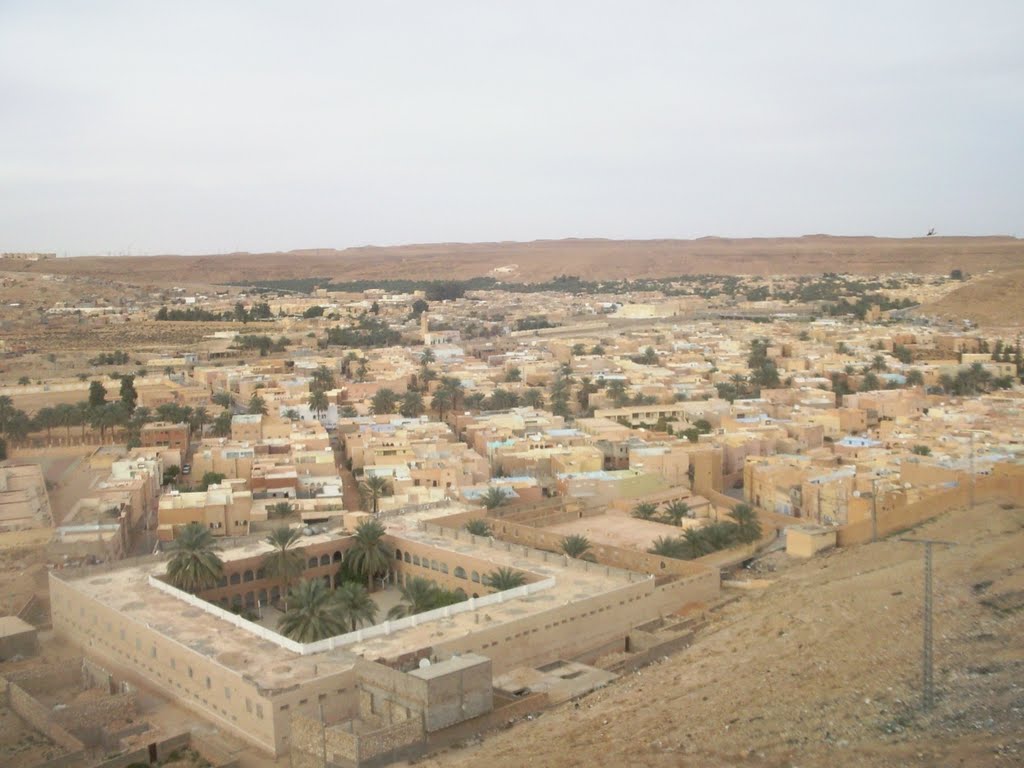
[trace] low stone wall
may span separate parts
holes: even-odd
[[[355,733],[348,727],[341,725],[324,727],[319,721],[311,717],[297,713],[291,717],[291,768],[322,768],[326,764],[343,768],[363,768],[386,765],[398,759],[413,757],[421,753],[426,742],[422,719],[414,718],[367,733]]]
[[[70,752],[80,752],[84,750],[85,746],[82,742],[58,724],[52,720],[50,711],[16,683],[5,681],[7,702],[11,709],[33,728],[44,734],[54,742]]]
[[[8,681],[16,684],[29,693],[35,695],[76,688],[81,684],[81,659],[73,659],[59,665],[50,665],[9,672],[5,676]]]
[[[385,765],[403,757],[412,756],[419,753],[425,743],[425,735],[422,722],[419,718],[412,718],[406,721],[357,737],[357,745],[360,767]]]
[[[547,693],[539,692],[509,702],[484,715],[471,719],[434,733],[428,734],[427,747],[432,750],[449,746],[457,742],[505,725],[510,721],[518,719],[530,714],[541,712],[549,706],[550,701]]]
[[[135,693],[120,693],[112,695],[108,694],[85,702],[72,704],[53,711],[51,717],[54,722],[84,741],[95,744],[101,742],[103,729],[111,722],[124,721],[134,716],[136,709]]]
[[[135,750],[113,757],[98,764],[93,768],[124,768],[135,763],[149,764],[149,750],[148,745]],[[156,745],[157,760],[162,761],[175,751],[192,746],[190,734],[182,733],[155,743]]]

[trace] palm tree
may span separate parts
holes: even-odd
[[[71,427],[77,424],[77,413],[75,407],[71,404],[65,402],[55,406],[55,419],[57,425],[65,428],[66,432],[66,441],[70,445],[70,435]],[[137,413],[141,408],[136,411]]]
[[[445,412],[452,406],[453,398],[451,391],[444,388],[439,388],[434,394],[431,400],[431,406],[438,414],[438,419],[443,422]]]
[[[424,412],[424,405],[422,397],[420,393],[410,389],[403,397],[399,410],[400,414],[404,417],[409,418],[419,417]]]
[[[683,519],[689,515],[689,508],[686,502],[679,500],[675,500],[668,504],[663,511],[665,519],[675,525],[680,526]]]
[[[192,412],[189,421],[191,430],[194,434],[198,434],[199,438],[202,439],[204,431],[205,425],[211,422],[209,412],[205,406],[198,406]]]
[[[390,414],[396,412],[398,401],[397,394],[392,390],[388,388],[381,388],[373,397],[371,401],[371,406],[375,414]]]
[[[562,539],[560,546],[564,554],[577,559],[594,559],[590,553],[591,545],[586,536],[578,534],[572,534]]]
[[[391,495],[393,491],[391,484],[387,479],[381,476],[374,475],[365,479],[359,486],[359,492],[364,505],[369,505],[373,514],[377,516],[379,509],[379,499],[385,496]]]
[[[473,535],[478,536],[492,536],[492,531],[490,525],[485,519],[478,518],[468,521],[464,526],[467,531]]]
[[[433,609],[438,606],[438,588],[436,584],[422,577],[414,577],[407,580],[405,584],[399,587],[402,602],[392,607],[388,612],[387,616],[389,620],[399,619]]]
[[[292,583],[303,571],[305,562],[303,554],[295,546],[301,537],[301,532],[286,525],[282,525],[274,529],[264,541],[274,549],[263,557],[263,565],[268,578],[280,581],[282,594],[286,594]]]
[[[75,423],[81,427],[81,439],[84,444],[86,430],[87,426],[91,426],[91,408],[88,401],[81,401],[74,404],[75,412]]]
[[[167,576],[170,583],[177,588],[193,593],[216,586],[223,575],[223,563],[216,553],[219,549],[216,545],[213,536],[206,527],[198,523],[190,523],[179,530],[172,546],[173,554],[168,563]]]
[[[214,419],[212,433],[218,437],[226,437],[230,435],[233,416],[231,410],[224,410]]]
[[[502,488],[492,486],[480,497],[480,501],[485,508],[490,511],[496,509],[506,503],[508,497]]]
[[[435,356],[432,350],[428,348],[425,348],[420,357],[420,362],[422,366],[426,367],[430,363],[435,361]]]
[[[483,577],[483,584],[497,591],[503,591],[519,587],[525,584],[525,576],[522,572],[506,567],[500,567],[495,570],[488,573]]]
[[[735,522],[738,529],[738,537],[741,542],[748,543],[756,541],[761,538],[762,530],[761,524],[756,513],[750,505],[744,503],[740,503],[728,514]]]
[[[688,528],[683,532],[682,539],[687,551],[689,558],[697,558],[709,553],[710,549],[701,529],[695,528]]]
[[[227,392],[219,392],[212,395],[212,402],[221,407],[226,409],[230,409],[234,403],[231,393]]]
[[[290,408],[284,411],[284,417],[290,421],[294,422],[300,419],[300,413],[296,409]]]
[[[544,404],[544,400],[543,391],[537,388],[528,388],[523,394],[522,400],[523,404],[532,408],[543,408]]]
[[[279,631],[289,638],[298,642],[307,643],[342,634],[347,630],[346,618],[341,605],[321,578],[301,581],[288,595],[288,608],[277,624]]]
[[[657,505],[652,503],[643,502],[637,504],[634,508],[632,512],[633,517],[645,520],[651,520],[657,512]]]
[[[48,406],[39,409],[36,413],[33,420],[35,429],[44,429],[46,433],[47,444],[50,445],[52,438],[52,428],[57,425],[57,416],[54,408]]]
[[[334,594],[346,619],[350,623],[352,631],[356,631],[361,624],[373,625],[376,621],[378,607],[365,588],[360,584],[352,582],[345,582],[336,588]]]
[[[267,407],[264,399],[259,394],[254,392],[249,401],[247,410],[249,414],[256,414],[267,415]]]
[[[326,392],[320,389],[312,389],[308,399],[308,405],[310,409],[318,418],[322,418],[329,408],[329,401]]]
[[[333,372],[326,365],[320,365],[312,374],[312,378],[314,385],[311,389],[319,389],[325,391],[335,389],[335,381]]]
[[[739,532],[737,526],[729,523],[719,522],[704,526],[701,530],[703,536],[707,544],[711,551],[716,551],[730,547],[735,543]]]
[[[353,544],[348,553],[348,557],[352,570],[363,575],[367,578],[367,587],[369,591],[373,592],[373,578],[376,573],[387,569],[389,562],[389,555],[384,546],[382,539],[386,532],[384,526],[378,520],[368,519],[360,523],[356,528],[353,539]]]
[[[9,396],[3,395],[0,398],[0,434],[5,434],[6,432],[7,423],[14,411],[13,402]]]
[[[648,553],[664,557],[679,559],[683,559],[683,541],[680,537],[660,536],[652,542],[652,546],[648,549]]]

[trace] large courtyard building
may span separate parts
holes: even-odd
[[[411,739],[490,711],[493,678],[519,667],[532,667],[626,650],[630,629],[678,610],[688,603],[711,600],[719,591],[718,570],[685,561],[663,560],[658,574],[578,560],[433,523],[397,520],[389,527],[385,540],[391,558],[385,582],[401,584],[418,575],[467,596],[465,602],[313,643],[296,643],[257,621],[246,620],[229,609],[260,611],[281,595],[283,585],[267,577],[262,564],[270,546],[249,540],[224,550],[225,576],[219,586],[194,597],[165,582],[166,559],[158,555],[89,569],[54,571],[51,575],[53,628],[119,676],[158,688],[218,726],[277,756],[292,750],[293,717],[303,725],[340,729],[335,736],[381,731]],[[333,581],[353,538],[321,534],[302,539],[306,577]],[[485,585],[487,574],[500,566],[524,574],[524,586],[498,593]],[[636,565],[658,559],[637,552]]]

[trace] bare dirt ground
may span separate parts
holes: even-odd
[[[66,753],[66,750],[26,723],[12,710],[4,704],[0,704],[0,763],[7,768],[31,768]]]
[[[690,648],[587,697],[485,737],[483,742],[418,761],[424,766],[650,766],[710,768],[721,766],[1000,766],[1024,764],[1024,510],[992,505],[948,514],[911,532],[914,537],[953,540],[958,545],[935,554],[935,654],[936,708],[928,715],[919,710],[922,600],[922,552],[919,546],[892,539],[863,547],[836,551],[808,562],[791,562],[779,553],[765,563],[775,571],[755,575],[775,581],[767,589],[748,592],[709,616],[710,624]]]
[[[1017,267],[1024,256],[1024,241],[1006,237],[939,237],[902,239],[814,235],[797,238],[734,239],[710,237],[693,240],[624,240],[574,239],[520,243],[453,243],[343,249],[312,249],[278,253],[241,253],[204,256],[88,257],[9,265],[12,271],[67,274],[83,278],[116,279],[147,287],[179,285],[183,275],[192,281],[213,284],[244,279],[274,279],[319,276],[336,280],[372,278],[435,278],[439,275],[466,277],[493,275],[509,281],[537,282],[568,273],[595,279],[609,279],[697,274],[812,274],[826,272],[873,274],[907,271],[945,275],[957,268],[976,271]]]

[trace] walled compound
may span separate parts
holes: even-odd
[[[280,595],[280,585],[267,578],[261,564],[270,546],[255,539],[238,540],[222,552],[226,575],[219,586],[195,596],[181,591],[165,582],[166,559],[157,555],[82,569],[51,572],[53,628],[114,673],[162,691],[215,725],[274,755],[293,754],[320,764],[359,765],[422,743],[428,735],[487,715],[501,696],[492,680],[518,668],[532,668],[626,650],[631,629],[718,594],[718,569],[675,559],[652,565],[650,556],[637,557],[637,570],[574,559],[428,521],[399,518],[388,519],[389,579],[399,583],[421,575],[448,589],[464,591],[467,601],[312,643],[298,643],[227,609],[231,607],[260,607]],[[333,579],[352,542],[350,535],[318,534],[302,538],[307,567],[303,578]],[[525,576],[524,586],[498,593],[485,586],[483,575],[502,566]]]

